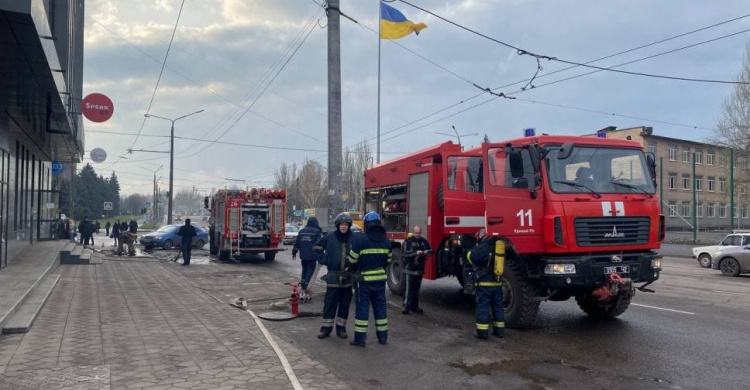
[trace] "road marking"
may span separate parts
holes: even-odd
[[[303,388],[299,382],[293,370],[286,357],[272,337],[263,324],[254,312],[249,309],[245,309],[252,317],[276,353],[278,357],[281,362],[283,367],[295,390],[303,390]]]
[[[691,312],[676,310],[674,309],[664,308],[653,306],[641,304],[633,303],[630,304],[632,305],[647,308],[648,308],[667,311],[691,315],[695,315],[695,313]]]

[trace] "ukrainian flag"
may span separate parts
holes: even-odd
[[[427,28],[427,25],[423,23],[414,23],[410,21],[398,10],[386,4],[381,1],[380,35],[382,39],[399,39],[408,35],[413,32],[418,35],[422,29]]]

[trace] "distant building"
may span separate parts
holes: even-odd
[[[693,141],[654,135],[652,127],[640,127],[621,129],[611,127],[601,130],[609,138],[631,139],[642,143],[645,151],[655,154],[657,165],[657,184],[662,187],[657,190],[663,194],[662,209],[667,219],[667,229],[692,229],[694,211],[696,212],[699,229],[731,229],[730,190],[731,185],[730,152],[729,148]],[[735,156],[734,180],[735,209],[734,228],[750,228],[750,199],[748,199],[748,168],[746,159]],[[693,187],[696,191],[697,207],[693,208]],[[695,158],[695,178],[693,174],[693,154]]]
[[[82,92],[83,62],[84,0],[0,0],[0,267],[6,266],[21,249],[37,241],[57,237],[58,199],[52,184],[52,160],[67,164],[69,172],[75,169],[75,163],[80,162],[84,148],[84,138],[79,109]]]

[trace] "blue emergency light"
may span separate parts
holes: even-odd
[[[527,128],[525,129],[524,130],[524,136],[527,137],[531,137],[535,136],[535,128]]]
[[[606,138],[606,132],[597,132],[596,136],[598,137],[596,138]]]

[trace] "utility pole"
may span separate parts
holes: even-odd
[[[734,175],[734,165],[735,163],[734,150],[732,147],[730,150],[730,190],[729,188],[730,194],[730,231],[734,229],[734,210],[735,206],[734,201],[735,182]]]
[[[693,243],[695,244],[697,241],[697,228],[698,230],[697,221],[697,197],[696,188],[697,184],[696,175],[696,154],[694,151],[692,154],[692,188],[693,210]]]
[[[328,0],[327,12],[328,26],[328,143],[328,181],[329,221],[323,221],[328,228],[333,217],[338,209],[341,195],[342,151],[342,131],[341,78],[340,43],[340,19],[339,0]]]

